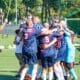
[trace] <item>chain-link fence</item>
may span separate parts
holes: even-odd
[[[19,28],[19,23],[18,25],[12,24],[11,25],[7,24],[5,27],[0,33],[1,34],[13,35],[15,30]]]

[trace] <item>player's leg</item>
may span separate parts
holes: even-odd
[[[31,61],[33,65],[32,76],[32,80],[35,80],[36,78],[38,66],[37,54],[35,53],[33,54],[31,54]]]
[[[53,65],[54,55],[52,55],[48,57],[48,77],[49,75],[48,79],[50,80],[53,80]]]
[[[42,67],[42,77],[41,75],[42,80],[47,80],[47,76],[46,75],[47,71],[46,71],[48,63],[47,65],[47,57],[41,57]]]
[[[32,75],[32,80],[35,80],[36,78],[38,66],[38,64],[34,64],[33,66]]]
[[[74,64],[72,63],[68,63],[67,65],[68,71],[69,69],[69,72],[73,78],[74,80],[78,80],[77,76],[73,68]]]
[[[40,49],[38,48],[37,58],[38,60],[38,67],[37,76],[37,80],[40,80],[41,78],[42,71],[41,58]]]
[[[22,53],[15,53],[16,56],[19,62],[20,66],[20,68],[16,76],[17,77],[19,77],[21,72],[24,67],[22,56]]]
[[[24,80],[26,73],[28,69],[28,66],[27,63],[21,73],[20,80]]]
[[[23,58],[24,64],[25,64],[20,76],[20,80],[24,80],[26,74],[28,70],[29,65],[27,64],[29,64],[28,57],[29,59],[28,55],[24,55],[27,54],[26,52],[23,56]]]
[[[37,80],[40,80],[42,72],[42,68],[41,61],[39,58],[38,63],[38,67],[37,76]]]
[[[54,71],[58,80],[64,80],[63,72],[62,67],[61,68],[60,62],[56,62],[54,65]]]

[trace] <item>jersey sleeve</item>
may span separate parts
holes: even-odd
[[[65,30],[64,33],[66,36],[70,36],[70,33],[69,32]]]
[[[53,37],[59,37],[60,36],[60,32],[58,31],[54,32],[53,33]]]
[[[21,38],[20,40],[20,37],[16,37],[15,40],[16,42],[20,42]]]
[[[40,24],[37,24],[35,27],[36,33],[34,34],[39,35],[41,31],[43,28],[44,27]]]

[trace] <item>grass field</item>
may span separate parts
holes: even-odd
[[[9,50],[7,47],[8,45],[12,45],[13,43],[14,36],[7,36],[9,37],[4,36],[3,40],[0,35],[0,44],[5,46],[6,48],[0,53],[0,80],[15,80],[14,77],[19,67],[19,65],[14,53],[16,52],[13,50]],[[75,70],[78,76],[78,80],[80,80],[80,63],[79,65],[80,57],[80,53],[77,49],[76,51],[76,59],[75,64],[76,62],[75,66]],[[79,41],[77,40],[76,40],[77,42]]]

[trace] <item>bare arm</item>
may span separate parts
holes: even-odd
[[[7,24],[7,20],[6,18],[2,25],[0,25],[0,31],[3,30],[4,26]]]
[[[44,48],[47,48],[53,45],[54,45],[54,44],[57,40],[57,38],[56,38],[49,43],[50,44],[46,44],[45,43]]]
[[[46,35],[51,34],[56,31],[58,30],[56,29],[54,29],[50,30],[46,28],[43,28],[41,31],[40,35]]]

